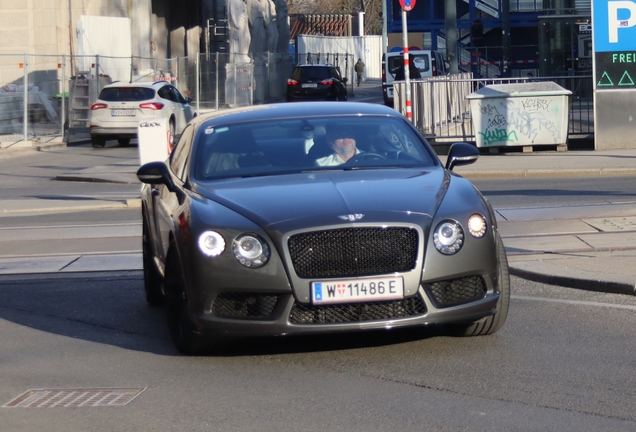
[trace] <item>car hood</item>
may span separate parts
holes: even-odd
[[[428,170],[393,169],[387,170],[332,171],[224,180],[198,185],[197,192],[207,198],[225,206],[253,221],[267,231],[287,232],[312,227],[325,227],[356,221],[363,223],[385,222],[422,223],[422,219],[430,220],[436,212],[449,184],[449,177],[441,167]]]

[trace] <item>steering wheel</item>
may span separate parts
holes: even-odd
[[[349,163],[353,163],[367,159],[378,160],[383,160],[387,158],[381,154],[369,152],[363,152],[365,153],[360,153],[354,156],[346,162]]]

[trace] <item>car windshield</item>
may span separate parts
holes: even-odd
[[[430,69],[429,62],[429,58],[427,54],[414,54],[412,60],[415,67],[419,69],[421,74],[423,75]],[[404,64],[404,59],[402,55],[398,56],[390,56],[388,59],[388,64],[389,72],[395,77],[401,67],[402,69]]]
[[[194,145],[193,174],[195,179],[199,180],[287,174],[305,171],[416,168],[436,166],[437,159],[418,133],[403,119],[381,116],[319,117],[222,125],[214,124],[212,120],[199,126]]]
[[[153,99],[155,96],[155,92],[153,88],[139,87],[110,87],[102,89],[99,99],[105,101],[113,102],[122,101],[141,101]]]

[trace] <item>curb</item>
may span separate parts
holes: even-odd
[[[555,275],[551,275],[530,271],[509,266],[509,271],[510,275],[516,276],[524,279],[547,284],[596,292],[600,292],[629,295],[633,296],[636,295],[636,287],[632,284],[599,280],[583,279],[565,276]]]
[[[477,171],[463,171],[460,169],[455,170],[455,172],[465,178],[473,179],[488,178],[534,178],[557,177],[599,177],[622,176],[629,176],[636,175],[636,168],[602,168],[600,169],[554,169],[538,170],[534,169],[524,170],[499,170]]]

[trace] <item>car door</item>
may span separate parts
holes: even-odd
[[[157,91],[157,95],[162,99],[162,103],[164,103],[164,108],[165,112],[164,115],[167,120],[171,118],[175,118],[175,130],[178,131],[183,130],[178,128],[177,117],[176,111],[177,105],[176,99],[174,95],[170,90],[171,85],[165,85]]]
[[[193,110],[186,100],[178,90],[173,86],[169,86],[169,91],[170,91],[175,102],[175,108],[174,113],[177,120],[176,125],[176,135],[180,134],[183,130],[188,122],[193,119]]]
[[[346,90],[344,82],[340,72],[340,69],[335,67],[330,67],[329,69],[331,78],[333,79],[335,93],[339,96],[337,97],[342,97],[346,94]]]
[[[175,193],[168,191],[168,186],[157,184],[152,186],[152,204],[153,208],[155,237],[159,240],[156,244],[157,254],[162,262],[166,262],[165,261],[170,243],[170,234],[173,230],[175,226],[175,219],[179,225],[180,208],[183,204],[179,200]],[[192,143],[194,132],[194,127],[190,124],[184,131],[168,160],[167,164],[173,176],[173,181],[176,187],[181,188],[185,180],[189,157],[190,150]]]

